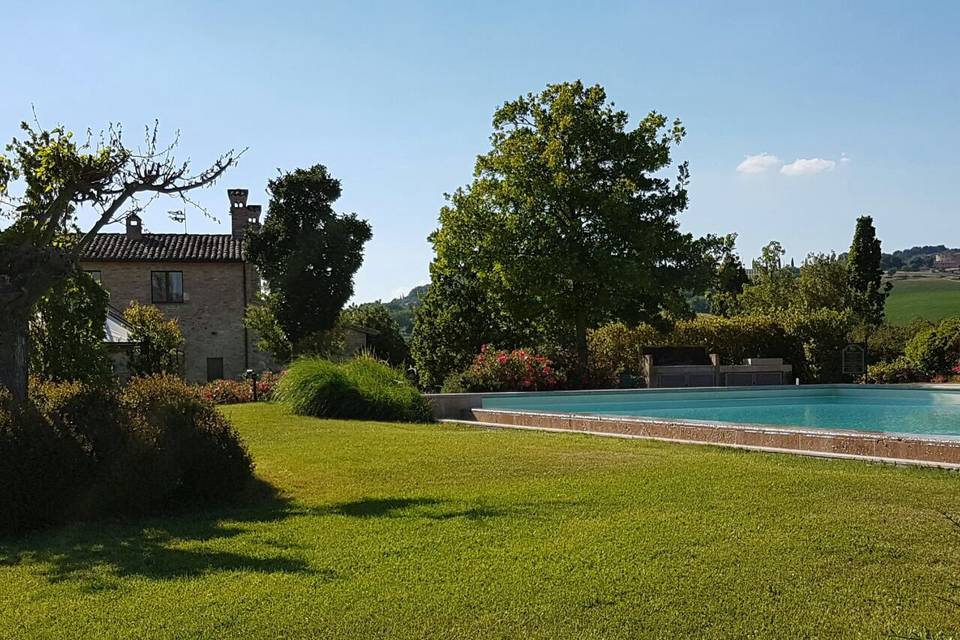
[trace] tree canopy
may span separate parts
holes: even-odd
[[[177,196],[189,202],[187,192],[211,184],[235,163],[239,154],[229,150],[204,169],[194,172],[188,162],[178,161],[174,154],[179,138],[167,145],[158,140],[158,126],[148,127],[143,145],[133,148],[126,145],[120,127],[114,126],[96,138],[91,136],[81,141],[62,127],[46,130],[23,122],[24,139],[14,139],[7,147],[8,156],[0,156],[0,212],[14,222],[0,233],[0,307],[4,312],[0,317],[0,383],[20,399],[25,398],[30,350],[28,324],[37,304],[50,288],[66,279],[73,270],[82,251],[104,227],[142,209],[151,200],[160,195]],[[94,223],[81,228],[77,213],[86,207],[94,212]],[[23,189],[16,196],[11,191],[18,186]]]
[[[107,379],[112,373],[112,366],[104,345],[104,336],[108,305],[108,294],[90,275],[77,270],[51,288],[36,304],[35,313],[30,321],[30,340],[33,347],[30,354],[31,372],[42,380],[95,382]]]
[[[477,158],[473,183],[455,192],[440,213],[440,227],[431,237],[436,253],[431,270],[434,285],[445,278],[448,285],[459,277],[475,280],[486,305],[496,307],[516,322],[522,335],[531,327],[557,344],[575,347],[580,367],[587,367],[587,328],[612,320],[659,322],[665,317],[690,315],[685,291],[705,289],[714,267],[706,252],[713,239],[698,239],[679,231],[677,217],[687,205],[687,163],[676,165],[674,180],[663,174],[672,166],[671,149],[685,137],[682,124],[652,111],[631,129],[627,112],[613,108],[601,86],[588,87],[578,82],[556,84],[504,104],[494,114],[490,151]],[[423,302],[451,287],[439,286]]]
[[[848,256],[848,266],[849,286],[852,293],[852,309],[855,317],[865,332],[882,324],[884,317],[885,303],[892,286],[889,282],[882,282],[883,272],[881,265],[881,242],[876,236],[876,230],[871,216],[862,216],[858,218],[854,236]]]
[[[262,228],[248,232],[247,249],[249,259],[258,267],[269,288],[266,303],[291,345],[294,354],[311,350],[309,345],[321,334],[334,328],[342,309],[353,293],[353,276],[362,263],[364,245],[372,236],[371,225],[354,214],[337,214],[332,207],[341,194],[341,185],[323,165],[318,165],[282,174],[268,183],[269,207]]]

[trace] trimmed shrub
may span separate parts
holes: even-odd
[[[455,384],[463,391],[534,391],[558,389],[562,381],[549,359],[544,356],[533,354],[523,349],[508,351],[495,350],[484,345],[472,364],[463,374],[449,381],[452,388]]]
[[[591,366],[621,377],[639,375],[642,350],[646,347],[669,346],[702,346],[710,353],[719,354],[721,362],[737,364],[750,357],[780,357],[794,366],[795,373],[807,382],[832,382],[842,380],[841,354],[852,323],[848,313],[825,309],[809,313],[784,313],[777,317],[745,316],[726,318],[715,316],[700,316],[692,320],[678,321],[669,331],[659,331],[648,325],[629,328],[617,322],[591,331],[589,338]]]
[[[336,363],[320,358],[300,358],[292,364],[277,385],[276,398],[289,406],[294,413],[316,417],[400,421],[432,421],[432,412],[427,402],[405,377],[403,373],[367,355],[363,355],[345,362]]]

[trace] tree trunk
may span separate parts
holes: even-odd
[[[8,389],[16,399],[21,401],[26,400],[27,394],[28,368],[28,319],[15,316],[0,317],[0,386]]]
[[[54,283],[65,278],[73,266],[71,257],[59,249],[50,247],[37,248],[25,242],[0,246],[0,387],[5,387],[19,400],[26,400],[29,359],[29,322],[36,304]]]
[[[576,348],[577,352],[578,366],[584,376],[587,374],[588,364],[587,322],[586,312],[581,309],[577,311],[575,320],[576,328]]]

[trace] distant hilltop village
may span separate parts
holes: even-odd
[[[960,251],[948,251],[937,253],[934,258],[934,268],[943,270],[954,269],[960,269]]]

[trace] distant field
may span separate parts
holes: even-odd
[[[949,316],[960,316],[960,280],[931,277],[918,277],[902,280],[893,280],[894,287],[886,304],[886,313],[888,321],[892,324],[907,324],[917,318],[936,320]]]

